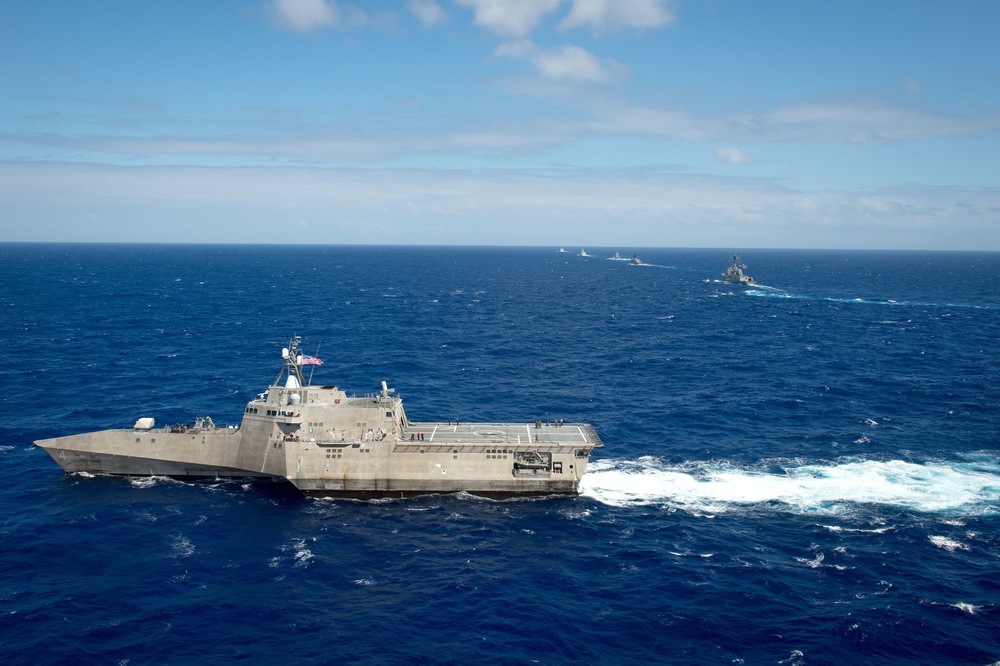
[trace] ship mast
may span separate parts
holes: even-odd
[[[306,385],[299,360],[300,356],[299,345],[301,341],[301,336],[295,336],[290,342],[287,348],[282,349],[282,356],[285,362],[273,383],[274,386],[278,386],[283,375],[287,374],[285,386],[288,387],[290,382],[297,382],[294,387],[302,387]]]

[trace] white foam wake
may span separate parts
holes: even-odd
[[[900,460],[882,461],[854,459],[815,463],[781,461],[752,467],[717,461],[668,464],[651,457],[634,460],[599,460],[590,465],[581,485],[582,494],[609,505],[659,505],[678,508],[701,514],[714,514],[749,507],[792,512],[831,515],[844,513],[860,505],[885,505],[921,512],[969,515],[1000,515],[1000,458],[979,455],[971,462],[935,462],[913,463]]]
[[[749,289],[744,292],[749,296],[794,300],[813,301],[847,304],[886,306],[907,306],[929,308],[969,309],[984,310],[998,310],[1000,306],[993,304],[972,304],[899,301],[891,299],[872,299],[857,297],[823,297],[791,293],[780,289],[763,285],[755,285],[755,288]]]

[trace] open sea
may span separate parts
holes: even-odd
[[[588,247],[591,257],[544,248],[0,244],[0,465],[0,664],[614,664],[1000,664],[1000,253],[741,251],[755,288],[720,283],[732,251]],[[399,392],[411,420],[563,420],[593,423],[605,443],[593,456],[580,496],[491,501],[462,494],[379,501],[305,499],[285,484],[65,475],[33,440],[155,420],[162,425],[209,415],[218,425],[239,424],[245,403],[266,388],[281,368],[280,350],[296,334],[323,361],[312,381],[360,393],[375,392],[383,379]],[[648,265],[607,260],[617,250]]]

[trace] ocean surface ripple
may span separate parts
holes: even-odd
[[[293,663],[316,664],[819,664],[1000,664],[1000,381],[1000,255],[993,253],[742,251],[757,287],[737,287],[718,280],[731,252],[618,248],[625,257],[638,251],[646,265],[600,260],[617,250],[589,248],[591,259],[550,249],[278,246],[3,244],[0,289],[4,423],[0,454],[7,470],[0,524],[0,660],[8,664]],[[143,415],[170,424],[209,415],[220,425],[239,423],[245,403],[274,379],[279,351],[293,334],[325,362],[313,379],[364,394],[385,380],[398,390],[412,419],[565,420],[592,422],[602,437],[579,496],[493,501],[462,494],[367,502],[305,499],[283,484],[64,475],[32,440],[130,424]]]

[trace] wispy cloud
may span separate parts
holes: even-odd
[[[547,16],[555,14],[561,7],[570,6],[558,24],[558,28],[565,31],[587,27],[598,33],[628,28],[635,29],[648,29],[664,27],[676,21],[675,0],[454,0],[455,3],[473,12],[473,23],[504,38],[522,39],[528,37]],[[374,23],[366,12],[350,4],[331,0],[265,0],[268,8],[280,26],[296,31],[305,32],[325,28],[346,30]],[[408,0],[405,7],[426,28],[441,24],[448,15],[437,0]]]
[[[610,31],[625,28],[646,29],[667,26],[676,21],[675,2],[670,0],[571,0],[568,12],[558,24],[559,29],[566,30],[588,27],[598,32]],[[474,10],[474,23],[504,37],[523,38],[528,36],[546,16],[567,4],[566,0],[455,0],[461,5]]]
[[[524,40],[517,42],[510,42],[499,45],[494,52],[494,56],[528,60],[534,65],[539,75],[547,79],[586,82],[608,82],[628,72],[625,66],[611,59],[601,59],[581,47],[571,45],[549,48],[540,47],[529,41]]]
[[[307,113],[296,109],[267,108],[210,118],[171,117],[162,107],[116,105],[100,108],[100,117],[67,119],[61,116],[27,119],[23,130],[0,132],[0,156],[16,154],[31,160],[66,152],[89,161],[156,163],[167,158],[194,163],[273,160],[283,163],[337,164],[393,160],[408,157],[457,155],[504,156],[538,154],[585,139],[636,137],[653,140],[709,141],[721,146],[713,150],[717,162],[741,166],[757,159],[733,145],[746,142],[822,144],[868,141],[919,141],[928,139],[988,136],[1000,130],[1000,114],[960,115],[869,102],[853,106],[844,103],[794,102],[749,115],[741,112],[710,114],[682,108],[642,106],[600,96],[567,95],[552,100],[561,111],[556,114],[505,107],[502,115],[487,110],[461,123],[445,123],[431,110],[415,115],[420,100],[392,101],[365,116],[332,121],[322,108]],[[623,68],[613,61],[602,60],[577,47],[543,48],[528,42],[514,42],[498,46],[497,57],[521,58],[531,62],[546,81],[572,83],[605,82],[621,75]]]
[[[676,21],[676,15],[673,7],[676,3],[659,0],[573,0],[572,6],[568,14],[559,24],[560,29],[570,29],[588,26],[600,32],[624,28],[636,28],[640,29],[657,28],[669,25]]]
[[[756,161],[754,157],[745,153],[737,147],[721,147],[714,150],[714,155],[717,162],[732,165],[743,165],[752,163]]]
[[[407,3],[407,8],[420,22],[425,28],[434,26],[444,21],[446,17],[446,13],[438,3],[434,0],[409,0]]]
[[[521,38],[531,33],[543,17],[557,9],[564,0],[455,0],[459,4],[474,11],[474,23],[504,37]]]
[[[190,237],[209,243],[251,238],[272,238],[276,224],[308,225],[309,237],[289,236],[286,242],[355,243],[441,243],[555,245],[573,242],[612,247],[689,246],[712,247],[724,233],[729,245],[748,247],[811,247],[997,249],[995,221],[1000,195],[994,188],[905,187],[853,192],[796,190],[762,180],[608,169],[546,172],[377,169],[136,167],[46,163],[0,164],[0,207],[13,213],[0,217],[0,236],[9,241],[51,239],[70,241],[138,240],[167,242]],[[90,215],[102,221],[100,228],[81,223]],[[163,223],[133,224],[139,218]]]
[[[1000,114],[945,114],[917,107],[905,107],[870,98],[807,100],[784,105],[764,114],[746,118],[743,127],[748,135],[758,134],[775,139],[796,139],[806,135],[822,141],[841,141],[854,143],[900,141],[949,136],[968,136],[1000,130]]]
[[[50,68],[69,78],[75,79],[79,78],[79,72],[74,68],[55,61],[50,60],[48,63]]]
[[[949,137],[969,137],[986,135],[1000,130],[1000,113],[953,114],[916,107],[898,105],[871,99],[822,101],[794,101],[752,113],[737,111],[711,114],[683,108],[655,107],[612,102],[601,105],[591,105],[591,130],[612,135],[644,135],[695,141],[745,141],[833,143],[893,142]]]
[[[303,32],[330,27],[343,30],[361,27],[367,23],[368,17],[364,11],[351,5],[341,5],[335,0],[273,0],[270,7],[279,24],[294,31]]]

